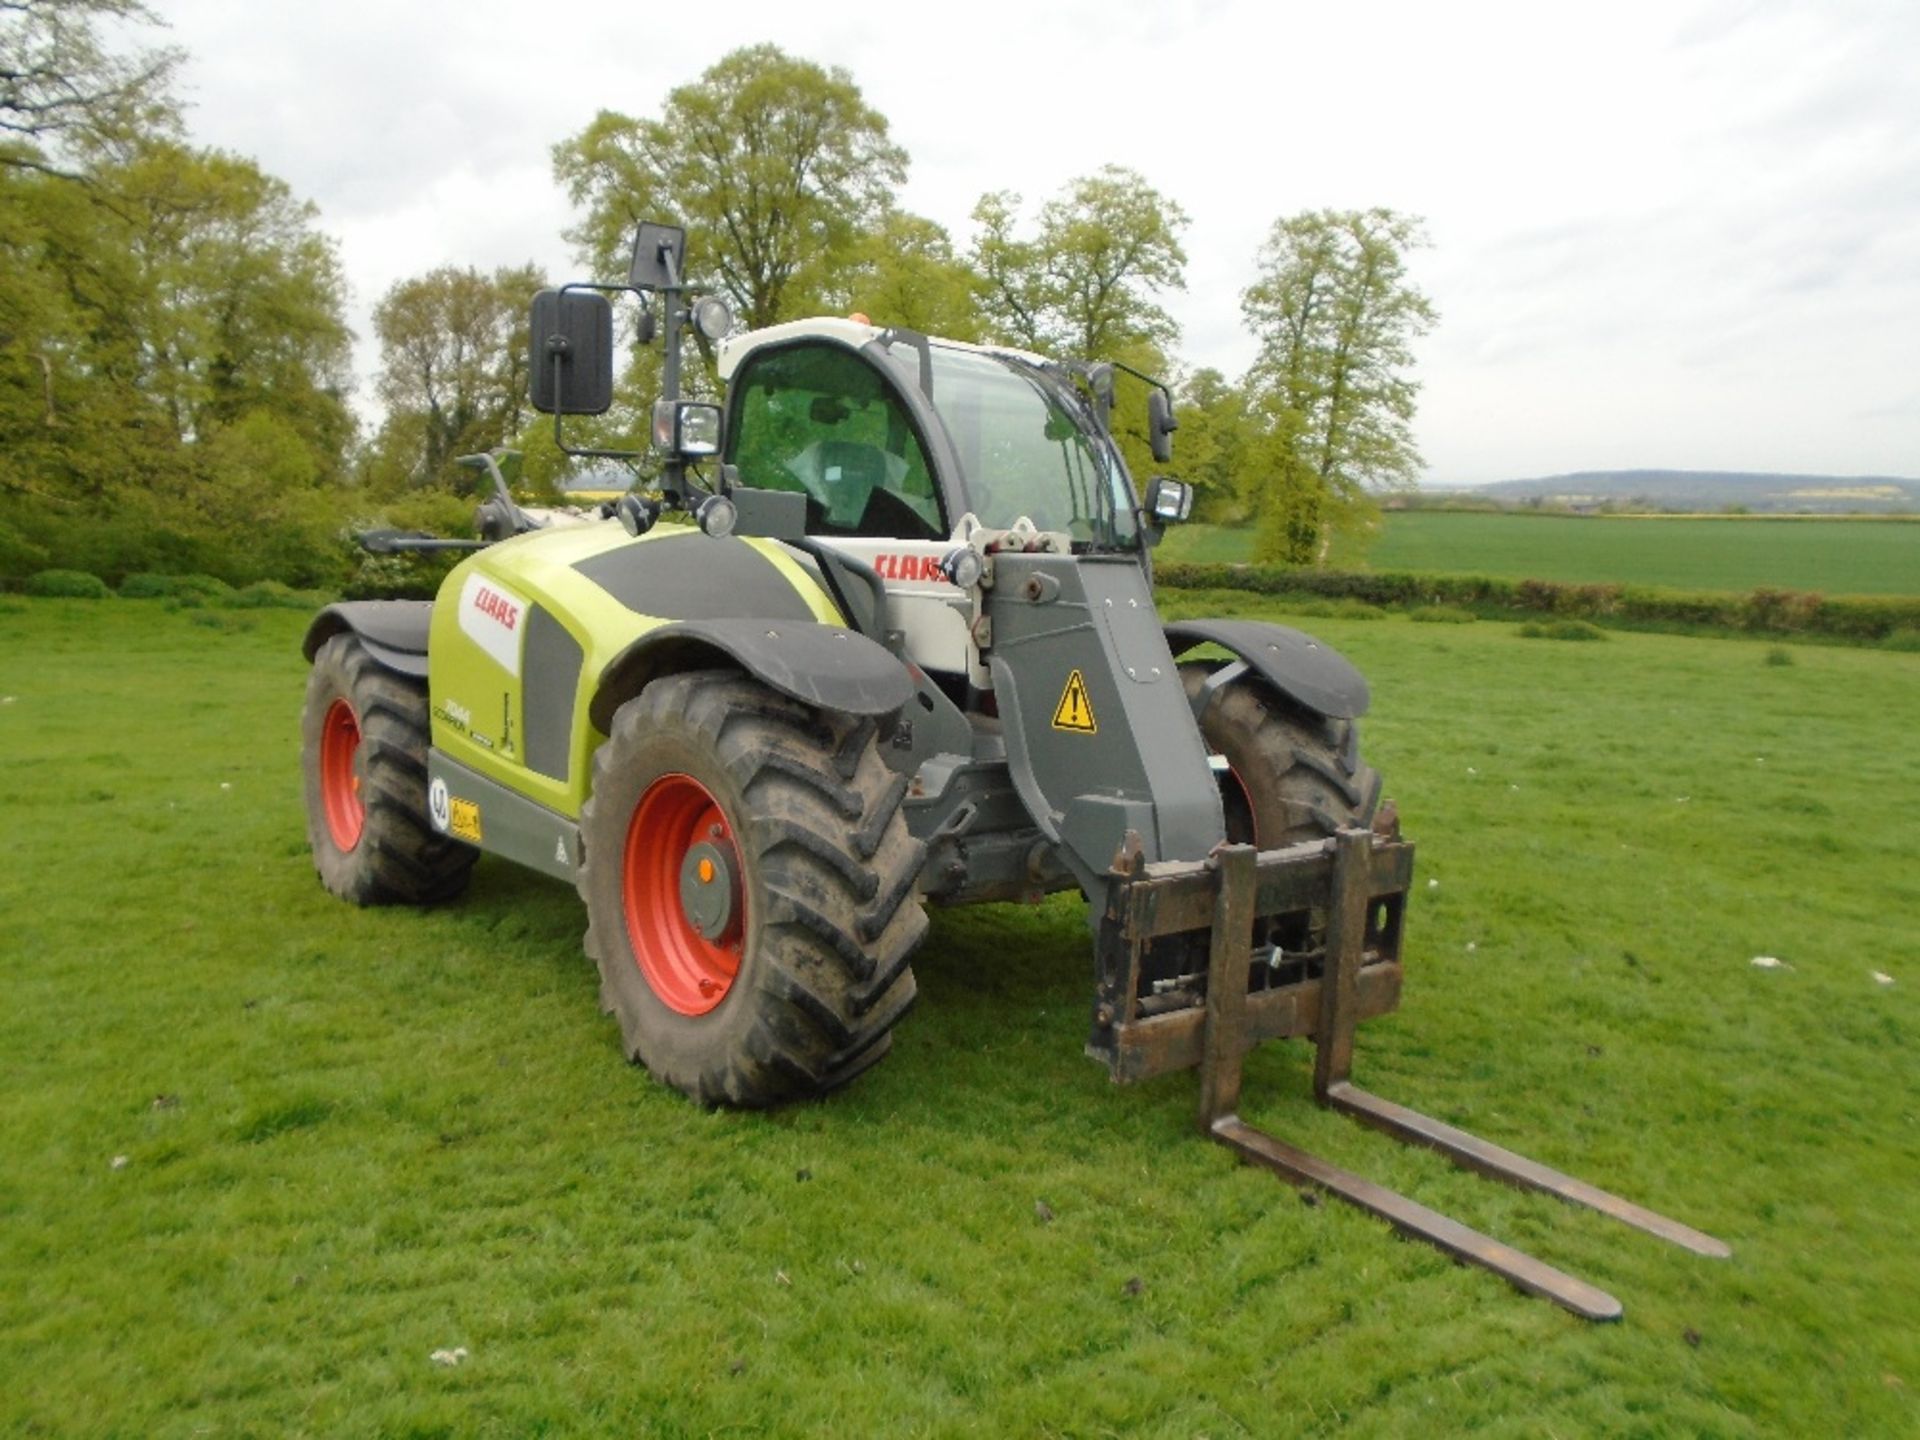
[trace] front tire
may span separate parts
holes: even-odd
[[[601,970],[603,1004],[619,1021],[624,1052],[660,1080],[703,1104],[759,1107],[822,1094],[842,1086],[883,1057],[916,992],[908,960],[928,928],[915,888],[925,848],[908,834],[901,806],[907,783],[881,761],[874,721],[813,711],[734,671],[704,671],[657,679],[616,713],[609,738],[595,755],[591,796],[582,811],[583,862],[578,885],[588,910],[587,950]]]
[[[357,904],[430,904],[452,899],[465,891],[478,851],[435,832],[429,821],[427,755],[430,739],[430,710],[425,685],[382,668],[352,633],[330,638],[315,654],[307,688],[302,727],[302,760],[309,841],[318,876],[330,893]]]

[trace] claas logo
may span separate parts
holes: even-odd
[[[492,589],[483,585],[477,591],[473,602],[475,609],[510,630],[516,627],[519,607]]]
[[[910,555],[880,554],[874,558],[874,568],[883,579],[914,581],[940,581],[944,579],[940,566],[940,557],[935,555]]]

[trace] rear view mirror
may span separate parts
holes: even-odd
[[[686,233],[684,228],[648,221],[638,224],[630,265],[628,284],[635,289],[654,290],[679,286],[682,282],[684,269]]]
[[[1162,524],[1180,522],[1191,517],[1195,493],[1190,485],[1170,477],[1156,476],[1150,481],[1145,498],[1145,508],[1156,523]]]
[[[1152,456],[1156,462],[1163,464],[1169,463],[1172,455],[1171,434],[1179,425],[1173,414],[1170,400],[1165,389],[1155,388],[1148,394],[1149,439]]]
[[[534,408],[543,413],[598,415],[611,407],[613,380],[612,305],[604,295],[590,291],[544,290],[536,294],[532,303],[530,334],[529,397]]]

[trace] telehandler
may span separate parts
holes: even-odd
[[[1413,853],[1358,743],[1368,684],[1334,649],[1295,629],[1240,619],[1163,623],[1153,602],[1151,550],[1163,527],[1189,516],[1191,487],[1163,476],[1136,488],[1111,431],[1117,383],[1145,384],[1150,450],[1166,464],[1175,422],[1168,388],[1123,366],[951,342],[854,318],[817,318],[734,335],[725,302],[685,283],[683,231],[642,224],[626,285],[569,284],[533,300],[531,398],[571,454],[638,455],[566,445],[562,417],[609,410],[616,353],[611,294],[637,296],[641,343],[664,329],[663,392],[650,414],[659,496],[630,492],[586,524],[542,519],[518,508],[497,469],[476,542],[381,536],[382,548],[470,546],[432,601],[331,604],[306,633],[305,782],[313,858],[326,888],[357,904],[439,902],[461,893],[482,850],[574,883],[587,907],[586,942],[628,1056],[703,1105],[764,1106],[832,1091],[880,1060],[916,994],[910,959],[927,932],[926,906],[1084,894],[1096,961],[1088,1049],[1121,1083],[1198,1067],[1201,1129],[1247,1158],[1376,1213],[1399,1228],[1592,1319],[1621,1313],[1607,1293],[1252,1128],[1237,1117],[1242,1059],[1257,1041],[1295,1036],[1315,1042],[1314,1094],[1323,1103],[1496,1178],[1596,1208],[1707,1256],[1729,1253],[1721,1242],[1357,1088],[1349,1079],[1356,1023],[1396,1008]],[[724,403],[683,395],[681,342],[690,334],[717,363]]]

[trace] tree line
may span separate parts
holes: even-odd
[[[488,271],[448,266],[396,283],[374,309],[381,419],[363,434],[352,411],[346,287],[336,248],[313,208],[247,158],[193,145],[171,84],[182,57],[168,48],[116,55],[99,40],[103,21],[151,19],[139,0],[0,0],[0,576],[64,565],[110,576],[157,570],[330,586],[346,578],[352,525],[378,520],[464,532],[473,481],[452,457],[503,444],[523,451],[522,485],[548,493],[569,474],[546,421],[526,406],[527,304],[548,279],[530,264]],[[553,148],[553,172],[577,210],[568,235],[588,276],[620,277],[638,219],[686,224],[689,274],[726,294],[747,327],[822,313],[853,313],[955,339],[1010,344],[1066,357],[1118,360],[1175,382],[1181,422],[1174,471],[1197,486],[1204,518],[1257,525],[1262,558],[1314,564],[1334,531],[1367,515],[1377,489],[1409,485],[1417,474],[1411,344],[1435,319],[1405,268],[1422,237],[1417,220],[1388,210],[1306,212],[1272,225],[1241,306],[1259,356],[1244,376],[1181,366],[1176,299],[1185,283],[1187,214],[1135,171],[1108,164],[1033,206],[1009,191],[980,196],[964,248],[941,223],[898,207],[910,160],[848,73],[761,44],[731,52],[644,117],[608,110]],[[615,410],[582,430],[610,440],[635,435],[657,384],[658,349],[631,344]],[[1150,472],[1142,394],[1115,415],[1122,445],[1138,475]]]

